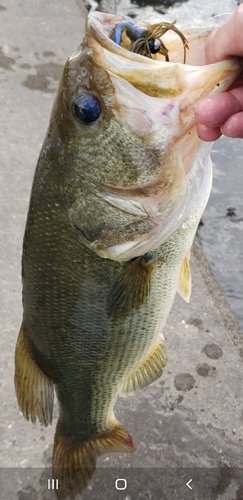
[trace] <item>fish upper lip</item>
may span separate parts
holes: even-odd
[[[175,71],[177,67],[189,68],[189,72],[200,68],[221,65],[221,67],[223,62],[227,68],[227,61],[231,61],[231,66],[234,59],[236,68],[239,68],[239,73],[242,68],[242,58],[238,57],[231,57],[230,59],[218,62],[213,65],[204,63],[198,64],[184,64],[177,61],[176,62],[170,61],[170,62],[152,59],[126,49],[114,42],[109,36],[112,29],[120,22],[124,21],[124,17],[111,15],[96,11],[89,14],[87,19],[86,30],[86,45],[92,49],[93,48],[92,39],[96,41],[101,46],[99,47],[110,53],[114,56],[121,56],[116,59],[120,59],[125,65],[129,60],[130,64],[126,69],[134,67],[134,63],[138,63],[134,68],[142,67],[148,71],[148,69],[162,68],[164,69],[173,66],[173,71]],[[213,29],[206,29],[201,32],[201,37],[206,37]],[[198,30],[195,28],[195,37],[198,36]]]
[[[132,61],[147,64],[156,63],[158,62],[154,60],[148,59],[141,55],[133,52],[128,51],[117,44],[109,37],[109,33],[115,25],[125,20],[123,17],[106,14],[96,11],[89,14],[86,27],[86,37],[92,36],[102,47],[108,49],[109,51],[122,56],[124,58],[129,59]],[[109,28],[109,32],[106,33],[104,29],[104,18]],[[89,45],[89,42],[86,44]]]

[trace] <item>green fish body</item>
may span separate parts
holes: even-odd
[[[161,376],[166,363],[162,332],[177,290],[188,302],[190,295],[189,253],[197,227],[209,195],[211,184],[211,165],[208,145],[203,145],[197,137],[193,117],[193,106],[200,97],[215,90],[219,81],[223,91],[239,73],[239,61],[230,60],[210,67],[193,67],[194,77],[187,83],[183,64],[148,60],[140,55],[134,54],[112,42],[107,34],[122,18],[96,13],[89,17],[84,43],[71,57],[66,64],[48,130],[35,173],[23,246],[22,272],[23,282],[23,320],[16,348],[15,384],[18,403],[26,418],[48,425],[52,422],[54,385],[59,407],[53,457],[54,478],[59,478],[58,499],[75,498],[87,484],[94,470],[97,456],[110,451],[134,451],[132,439],[114,415],[114,406],[118,396],[135,394]],[[96,119],[88,124],[81,121],[83,111],[79,100],[91,95]],[[168,70],[166,85],[155,75]],[[147,83],[148,70],[153,72],[152,86]]]

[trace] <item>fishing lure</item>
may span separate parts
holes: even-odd
[[[126,20],[117,24],[110,34],[110,38],[119,45],[121,44],[124,31],[132,43],[129,50],[150,58],[152,58],[152,54],[160,53],[164,56],[166,61],[169,62],[169,51],[165,45],[161,38],[167,31],[171,30],[178,34],[183,43],[184,55],[183,63],[186,63],[186,49],[189,49],[187,39],[179,29],[175,26],[176,20],[171,23],[165,22],[154,24],[147,28],[143,26],[137,25],[130,20]]]

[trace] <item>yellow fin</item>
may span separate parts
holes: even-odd
[[[190,260],[190,252],[188,252],[188,253],[184,259],[180,270],[179,281],[177,290],[178,292],[185,301],[188,302],[190,301],[191,289],[191,281]]]
[[[113,289],[108,302],[108,314],[114,317],[125,314],[129,311],[136,311],[144,304],[149,294],[151,285],[151,280],[155,264],[154,262],[148,263],[143,256],[137,258],[123,271],[121,276],[118,280]]]
[[[52,422],[53,407],[54,395],[53,384],[51,380],[37,365],[31,352],[28,339],[24,328],[22,324],[19,334],[16,346],[15,357],[15,374],[14,378],[17,400],[21,410],[28,421],[29,417],[34,424],[38,418],[40,422],[46,426]]]
[[[143,389],[159,378],[161,376],[166,365],[166,356],[164,347],[162,339],[152,352],[144,362],[144,363],[137,368],[126,380],[122,387],[120,395],[125,396],[135,394]]]
[[[67,498],[75,499],[80,497],[82,490],[86,487],[94,472],[96,467],[96,460],[98,456],[107,452],[130,452],[134,451],[134,445],[131,437],[123,426],[115,420],[113,426],[104,433],[96,436],[86,441],[79,441],[77,437],[69,436],[63,436],[60,431],[60,425],[58,421],[54,442],[53,461],[53,478],[58,480],[59,487],[56,493],[58,500],[63,500]]]

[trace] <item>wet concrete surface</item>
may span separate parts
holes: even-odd
[[[189,306],[178,295],[164,332],[168,361],[163,377],[138,395],[117,401],[115,414],[132,436],[137,449],[133,454],[110,454],[100,457],[96,474],[82,496],[82,500],[133,500],[137,499],[168,500],[200,499],[239,500],[243,498],[243,343],[239,326],[216,282],[199,244],[196,240],[192,257],[192,297]],[[0,395],[0,500],[47,500],[56,498],[48,488],[48,481],[51,477],[51,459],[57,410],[55,405],[54,424],[46,428],[25,421],[17,405],[13,387],[14,349],[22,315],[20,269],[21,247],[32,178],[40,148],[48,125],[49,114],[63,63],[82,39],[84,22],[80,14],[81,3],[58,1],[37,3],[33,1],[1,0],[0,12],[1,34],[0,72],[1,90],[1,218],[1,280]],[[119,478],[127,480],[127,490],[117,490],[114,483]],[[191,489],[185,484],[192,478]]]

